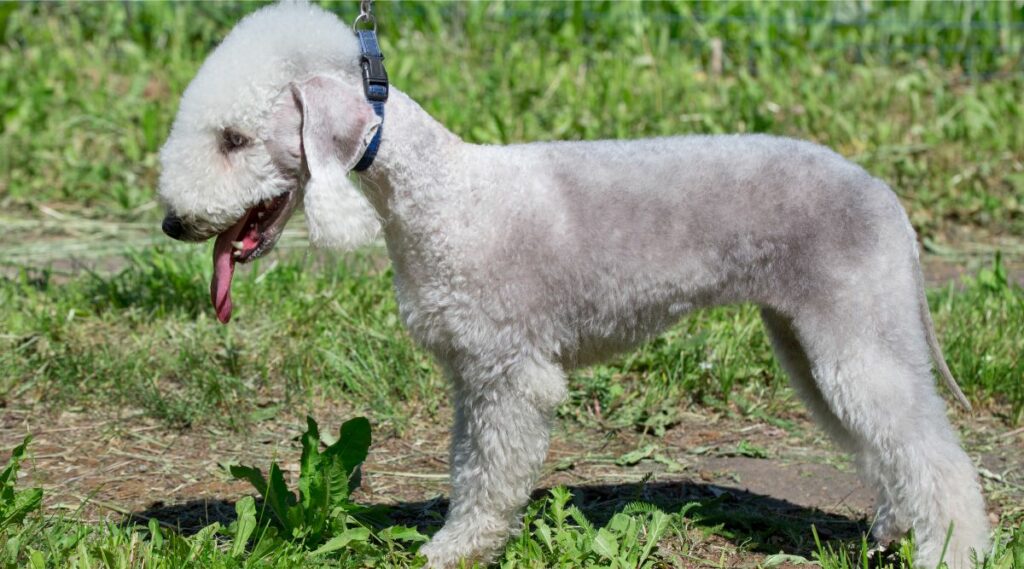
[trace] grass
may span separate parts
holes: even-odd
[[[434,405],[444,390],[427,357],[413,347],[401,329],[387,273],[369,270],[366,256],[317,268],[301,258],[241,273],[233,292],[244,308],[236,326],[224,327],[208,315],[209,256],[197,250],[165,252],[157,247],[131,257],[126,268],[111,278],[90,273],[70,282],[55,284],[51,275],[25,271],[16,279],[2,281],[3,317],[8,331],[2,364],[11,366],[0,387],[3,396],[62,402],[97,400],[116,405],[138,405],[174,425],[185,426],[204,417],[224,417],[233,424],[244,423],[259,395],[275,397],[288,406],[293,395],[322,393],[372,407],[383,417],[403,415],[393,411],[400,400],[424,400]]]
[[[264,411],[257,404],[271,399],[284,406],[300,406],[321,397],[343,400],[355,410],[372,410],[377,418],[406,429],[411,407],[430,412],[444,405],[445,385],[427,355],[412,345],[398,320],[389,269],[379,267],[379,253],[369,252],[331,261],[288,255],[240,272],[233,292],[238,309],[231,326],[220,325],[209,313],[207,291],[211,268],[205,248],[164,250],[158,247],[131,255],[125,268],[113,276],[86,274],[61,283],[53,274],[24,269],[18,277],[0,280],[0,321],[6,324],[0,352],[0,398],[61,405],[78,404],[137,406],[177,427],[217,420],[240,426]],[[596,423],[605,428],[643,428],[656,433],[673,423],[673,416],[687,406],[734,406],[747,413],[763,412],[786,382],[774,362],[755,307],[739,306],[699,312],[637,351],[604,365],[581,370],[572,376],[570,401],[562,407],[561,416],[588,426]],[[1024,372],[1018,353],[1024,330],[1024,291],[1008,282],[1001,264],[965,281],[963,289],[950,288],[931,292],[933,312],[950,366],[967,395],[982,406],[1003,414],[1008,424],[1019,423],[1024,409],[1024,387],[1017,380]]]
[[[112,3],[0,4],[0,185],[0,406],[34,407],[41,415],[67,409],[139,409],[169,429],[228,427],[237,432],[281,410],[314,409],[325,401],[372,417],[376,428],[404,435],[446,413],[445,386],[429,358],[410,343],[401,325],[380,250],[342,256],[281,254],[240,272],[233,287],[237,310],[230,328],[219,325],[208,310],[209,248],[162,244],[153,189],[158,175],[156,157],[183,89],[209,51],[239,17],[259,7],[249,3]],[[1010,257],[1024,253],[1024,8],[1012,2],[822,3],[764,2],[551,3],[380,3],[377,8],[391,80],[467,141],[486,143],[562,139],[626,138],[689,133],[764,132],[810,139],[835,148],[894,186],[927,246],[935,251],[1005,249]],[[639,351],[572,375],[570,399],[558,410],[562,421],[574,427],[665,434],[685,410],[737,414],[775,422],[789,395],[753,307],[739,306],[696,313]],[[99,524],[37,512],[16,523],[0,521],[0,567],[222,567],[417,566],[416,543],[386,524],[373,526],[365,542],[320,555],[292,541],[240,535],[238,525],[212,526],[190,537],[159,525]],[[662,566],[722,564],[702,547],[711,535],[769,554],[772,534],[811,545],[817,535],[714,501],[661,509],[650,504],[618,504],[613,512],[580,511],[564,488],[532,503],[523,535],[510,543],[501,566]],[[1024,331],[1024,295],[999,260],[961,283],[928,292],[949,365],[974,404],[1007,426],[1024,421],[1024,369],[1019,350]],[[827,569],[875,566],[861,558],[860,543],[825,542],[806,550],[806,556]],[[1024,528],[1004,525],[999,554],[984,567],[1024,569]],[[75,262],[120,256],[112,271],[75,269]],[[355,3],[337,2],[327,7],[351,20]],[[801,560],[768,556],[765,566]],[[906,545],[891,563],[908,562]]]
[[[846,154],[892,184],[910,211],[915,224],[930,241],[952,234],[1011,236],[1024,234],[1024,166],[1024,114],[1018,96],[1024,90],[1023,11],[1009,2],[872,4],[759,3],[440,4],[403,2],[378,6],[391,79],[455,132],[474,142],[635,137],[684,133],[767,132],[816,140]],[[10,174],[0,180],[0,200],[6,211],[36,212],[40,203],[105,219],[152,220],[156,154],[174,114],[177,98],[205,56],[237,18],[257,8],[257,4],[7,4],[0,13],[0,118],[0,169]],[[346,19],[353,17],[351,4],[329,4]]]
[[[40,489],[16,489],[18,462],[25,447],[21,445],[0,479],[0,544],[0,567],[86,567],[191,567],[214,568],[266,567],[423,567],[424,560],[416,551],[427,538],[416,528],[389,524],[387,509],[376,508],[374,513],[343,498],[326,525],[320,510],[313,514],[297,505],[285,506],[280,492],[276,500],[261,489],[267,500],[259,504],[249,496],[235,503],[236,517],[229,524],[213,523],[188,536],[150,519],[146,525],[129,521],[120,523],[85,524],[72,519],[39,513]],[[763,551],[780,532],[794,532],[797,524],[745,514],[744,507],[716,499],[689,503],[669,512],[648,502],[623,502],[599,521],[573,504],[573,494],[564,487],[557,487],[527,507],[523,531],[510,542],[496,563],[502,568],[531,567],[651,567],[720,566],[726,561],[706,557],[707,535],[715,534],[745,541],[744,548]],[[909,567],[913,559],[912,539],[905,539],[891,549],[891,555],[869,560],[867,540],[854,543],[823,542],[812,526],[813,545],[806,554],[780,552],[762,558],[764,568],[784,564],[814,564],[826,569]],[[1024,526],[996,530],[995,548],[979,569],[1024,569]],[[298,496],[304,505],[315,484],[329,484],[323,463],[306,468],[307,455],[318,441],[315,424],[311,423],[313,438],[304,441],[302,475],[298,487],[308,489]],[[296,527],[288,531],[279,515],[282,507],[294,510]],[[302,481],[313,471],[325,477],[319,482]],[[365,457],[368,437],[358,451]]]

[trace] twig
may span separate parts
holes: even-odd
[[[74,498],[78,499],[84,503],[90,503],[115,512],[125,515],[132,515],[132,512],[126,508],[113,503],[100,500],[75,493],[69,494]]]
[[[116,448],[110,448],[109,453],[129,458],[145,461],[162,465],[166,465],[168,461],[158,458],[135,453],[122,451]]]
[[[1002,439],[1003,438],[1011,438],[1017,435],[1024,434],[1024,427],[1021,427],[1002,434],[998,435],[998,438]]]
[[[372,470],[364,470],[365,473],[370,474],[374,474],[388,476],[425,479],[434,480],[449,480],[449,474],[422,473],[418,473],[394,471]]]

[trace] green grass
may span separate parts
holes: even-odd
[[[0,3],[0,224],[0,398],[0,404],[47,409],[140,409],[169,428],[228,426],[240,431],[271,414],[331,402],[402,435],[445,413],[445,385],[429,358],[411,344],[399,322],[388,273],[377,250],[342,257],[282,255],[240,272],[235,281],[236,319],[226,328],[209,311],[210,248],[158,245],[157,152],[175,112],[178,96],[208,53],[238,18],[259,6],[248,3]],[[379,3],[382,40],[392,81],[465,140],[487,143],[561,139],[627,138],[688,133],[765,132],[815,140],[847,155],[893,186],[928,246],[945,251],[977,240],[1024,252],[1024,7],[1010,2],[812,3],[766,2],[538,3]],[[558,413],[573,426],[663,434],[685,409],[733,413],[772,421],[789,396],[753,306],[739,306],[696,313],[636,352],[572,375],[570,397]],[[416,541],[402,541],[387,524],[372,526],[366,542],[318,556],[300,543],[254,535],[238,544],[238,526],[212,526],[191,537],[157,526],[84,523],[78,516],[35,513],[18,523],[0,521],[0,567],[294,567],[417,566]],[[563,489],[530,505],[524,535],[512,541],[500,561],[502,567],[718,565],[697,547],[715,534],[740,548],[769,553],[772,534],[812,544],[805,525],[793,527],[713,501],[661,510],[649,504],[619,505],[614,512],[579,511]],[[1020,340],[1024,335],[1024,295],[998,263],[959,284],[928,293],[949,365],[973,403],[1008,426],[1024,421],[1024,390]],[[867,567],[858,543],[813,546],[806,554],[825,568]],[[1005,526],[991,569],[1024,569],[1024,527]],[[128,252],[112,273],[40,268],[49,262]],[[353,1],[328,4],[347,21],[356,13]],[[897,551],[896,564],[908,562],[908,546]],[[765,565],[800,560],[768,557]]]
[[[259,506],[250,496],[236,502],[236,518],[226,526],[216,522],[188,536],[161,526],[155,519],[146,524],[121,523],[83,524],[71,518],[42,515],[38,509],[41,489],[15,489],[21,446],[0,481],[0,568],[43,567],[106,568],[153,567],[179,568],[304,567],[421,567],[425,559],[416,552],[427,537],[415,528],[388,524],[387,509],[376,508],[377,523],[353,513],[359,507],[347,501],[333,512],[335,517],[326,527],[332,530],[310,543],[310,518],[290,532],[268,513],[270,498]],[[522,533],[512,538],[497,562],[501,568],[534,567],[575,567],[642,568],[722,565],[724,559],[704,558],[696,546],[711,534],[746,539],[745,549],[764,550],[763,537],[775,538],[780,531],[793,531],[796,525],[775,519],[748,517],[734,504],[717,504],[718,500],[687,503],[673,512],[645,502],[622,503],[598,522],[575,505],[571,491],[557,486],[546,496],[531,503],[527,509]],[[856,544],[823,543],[812,527],[813,547],[805,555],[778,553],[764,557],[763,566],[814,563],[825,569],[910,567],[913,559],[912,539],[905,539],[894,548],[892,556],[869,561],[867,541]],[[977,569],[1024,569],[1024,525],[996,530],[994,551]],[[303,478],[321,466],[308,469],[303,464]],[[361,448],[364,457],[369,438]],[[726,529],[727,524],[746,530]]]
[[[110,277],[89,273],[58,284],[49,273],[24,270],[18,278],[0,280],[0,318],[6,333],[0,337],[0,398],[56,404],[130,405],[175,425],[224,421],[240,426],[263,411],[255,403],[269,398],[284,406],[302,405],[320,395],[343,400],[355,410],[367,410],[403,429],[413,409],[432,411],[444,404],[444,383],[428,356],[413,345],[398,320],[389,270],[373,266],[379,254],[365,253],[334,261],[317,261],[292,255],[238,272],[233,295],[238,308],[230,326],[222,326],[210,313],[207,289],[211,270],[206,247],[166,250],[157,247],[131,256],[127,267]],[[598,421],[605,428],[644,428],[656,433],[673,423],[673,415],[689,405],[734,406],[747,414],[762,411],[786,382],[774,361],[755,307],[739,306],[698,312],[646,346],[609,364],[580,370],[572,376],[570,400],[562,407],[561,416],[588,425]],[[1009,424],[1019,423],[1024,405],[1024,366],[1017,353],[1024,333],[1024,291],[1008,282],[1000,265],[966,281],[963,289],[949,288],[931,293],[933,312],[949,363],[966,394],[983,407],[1001,412]]]
[[[233,291],[240,310],[231,326],[220,325],[208,312],[209,255],[196,250],[166,252],[157,248],[132,256],[126,269],[111,277],[88,274],[62,284],[53,283],[47,273],[23,272],[19,278],[0,280],[3,320],[7,332],[0,361],[10,371],[0,379],[0,394],[8,398],[34,398],[53,402],[98,401],[116,405],[140,405],[153,415],[182,426],[220,416],[237,425],[255,411],[255,395],[272,396],[282,405],[290,405],[293,394],[323,393],[375,409],[379,416],[404,416],[393,411],[401,401],[418,400],[434,406],[444,389],[428,358],[414,348],[402,331],[387,274],[370,269],[365,256],[317,267],[301,259],[280,262],[272,267],[239,272]]]
[[[381,530],[374,533],[372,545],[317,556],[295,544],[275,544],[273,549],[262,548],[259,535],[240,553],[234,553],[233,528],[215,526],[192,536],[182,536],[153,524],[148,527],[110,524],[85,525],[66,519],[33,519],[17,530],[14,536],[23,550],[16,556],[7,547],[0,555],[0,567],[42,569],[46,567],[102,568],[198,568],[207,569],[236,568],[405,567],[422,567],[424,559],[415,555],[415,547],[394,539]],[[583,567],[647,567],[718,566],[718,560],[693,556],[687,546],[703,531],[680,512],[670,513],[639,505],[626,509],[607,525],[596,529],[582,514],[560,518],[560,496],[534,502],[528,514],[528,532],[513,540],[497,564],[502,568]],[[778,554],[766,557],[766,567],[781,563],[813,563],[825,569],[883,569],[908,567],[912,556],[909,542],[898,548],[895,558],[881,562],[864,560],[860,552],[825,544],[807,556]],[[996,554],[981,567],[988,569],[1021,569],[1024,565],[1024,528],[1002,532]],[[664,532],[659,535],[676,537],[682,545],[673,551],[651,546],[651,553],[645,555],[652,529]]]
[[[1024,234],[1024,118],[1023,9],[1009,2],[876,4],[764,2],[760,3],[442,4],[405,2],[378,6],[391,79],[456,133],[476,142],[635,137],[684,133],[768,132],[816,140],[846,154],[894,186],[926,239],[964,230],[1003,236]],[[257,8],[256,4],[84,3],[7,5],[0,12],[0,172],[0,204],[30,214],[41,204],[74,209],[94,217],[152,221],[157,150],[173,116],[178,96],[207,53],[240,16]],[[350,20],[355,5],[337,2],[330,7]],[[722,41],[721,65],[713,63],[712,43]]]

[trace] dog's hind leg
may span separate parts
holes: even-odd
[[[812,375],[811,364],[792,327],[791,320],[770,308],[762,307],[760,312],[774,352],[796,393],[809,409],[814,419],[844,451],[854,453],[859,450],[856,439],[829,407]]]
[[[809,409],[812,416],[841,449],[854,454],[860,464],[860,472],[877,496],[876,516],[871,531],[877,542],[885,545],[903,536],[910,528],[910,521],[897,518],[892,495],[884,480],[873,475],[879,470],[865,461],[870,461],[871,453],[859,444],[856,435],[846,428],[829,406],[814,378],[810,361],[794,330],[790,319],[770,308],[761,307],[762,318],[774,352],[781,366],[787,375],[794,390]]]
[[[866,282],[849,283],[850,290],[832,290],[827,301],[811,301],[793,318],[793,328],[808,357],[809,367],[824,402],[855,439],[859,449],[859,462],[866,479],[880,486],[889,519],[880,520],[879,533],[892,531],[909,522],[917,543],[915,566],[931,569],[943,558],[955,569],[970,567],[971,549],[979,556],[986,554],[988,523],[974,467],[957,440],[932,377],[929,352],[921,322],[913,279],[894,270],[874,291]]]
[[[547,452],[554,409],[566,397],[565,373],[557,366],[545,361],[527,357],[512,364],[496,366],[493,362],[473,362],[447,366],[452,380],[455,417],[451,446],[451,501],[445,525],[420,551],[428,558],[430,567],[453,567],[465,560],[469,566],[473,561],[489,562],[510,535],[520,529],[520,516],[538,476]]]

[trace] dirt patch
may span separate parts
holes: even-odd
[[[571,487],[578,503],[598,524],[632,500],[646,500],[672,512],[694,503],[688,515],[720,529],[719,542],[761,553],[787,552],[805,555],[811,552],[809,525],[813,523],[823,538],[856,538],[867,529],[874,498],[858,480],[847,457],[838,453],[800,413],[786,420],[792,427],[784,429],[761,422],[715,414],[684,413],[681,422],[660,438],[631,431],[599,432],[564,421],[557,429],[536,497],[557,484]],[[298,474],[299,436],[305,423],[297,417],[283,417],[259,423],[246,435],[207,428],[174,432],[140,414],[99,415],[93,412],[72,411],[46,416],[37,410],[5,409],[0,417],[0,448],[11,449],[27,432],[35,436],[19,485],[44,487],[46,509],[80,513],[87,519],[156,519],[166,526],[190,533],[213,521],[231,521],[235,499],[253,493],[248,484],[232,480],[221,465],[237,461],[266,469],[274,459],[293,480]],[[418,422],[415,431],[404,436],[377,436],[364,469],[363,486],[356,496],[359,501],[391,505],[395,522],[438,528],[447,505],[447,411]],[[980,418],[964,423],[968,448],[981,467],[983,482],[993,519],[1024,520],[1024,430],[1008,431],[992,419]],[[317,413],[324,432],[335,430],[345,416],[336,410]]]
[[[949,284],[960,285],[964,278],[977,274],[979,270],[992,266],[992,255],[984,254],[954,257],[927,255],[922,256],[922,269],[924,273],[926,282],[929,287],[939,287]],[[1009,281],[1024,288],[1024,257],[1018,256],[1004,256],[1002,261]]]

